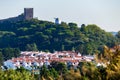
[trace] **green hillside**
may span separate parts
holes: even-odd
[[[114,46],[116,43],[117,45],[120,40],[116,37],[114,36],[110,33],[106,32],[98,27],[97,25],[87,25],[87,26],[83,24],[81,27],[78,27],[76,23],[70,23],[66,24],[65,21],[58,25],[52,22],[38,20],[36,19],[32,19],[34,20],[24,21],[20,21],[15,23],[9,22],[4,22],[0,23],[0,49],[9,47],[14,48],[18,48],[23,51],[24,50],[32,51],[32,50],[36,51],[37,50],[49,51],[53,52],[54,51],[69,50],[73,50],[81,52],[83,54],[90,54],[99,53],[99,50],[102,50],[102,46],[105,45],[109,46],[110,47]]]

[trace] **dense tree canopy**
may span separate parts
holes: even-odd
[[[118,33],[118,38],[110,33],[106,32],[95,25],[88,25],[82,24],[81,28],[80,26],[79,28],[76,23],[68,23],[63,22],[60,24],[54,24],[53,22],[43,21],[35,19],[31,20],[25,21],[14,22],[16,23],[8,22],[4,22],[0,23],[0,48],[12,47],[13,48],[18,48],[21,50],[29,50],[27,51],[36,50],[50,51],[52,52],[56,50],[56,51],[67,50],[72,50],[74,47],[74,50],[81,52],[83,54],[90,54],[99,53],[103,45],[106,45],[110,47],[114,46],[116,43],[120,42],[119,38],[119,34]]]
[[[118,31],[118,34],[116,35],[120,40],[120,31]]]
[[[0,68],[0,80],[35,80],[35,79],[31,74],[31,73],[25,70],[18,71],[16,70],[10,70],[2,71]]]

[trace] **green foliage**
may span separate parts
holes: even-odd
[[[26,50],[29,51],[38,51],[37,46],[34,42],[33,44],[27,44],[26,46]]]
[[[84,52],[85,50],[84,54],[93,54],[100,51],[98,51],[100,47],[101,46],[106,45],[110,47],[113,47],[115,44],[116,43],[120,42],[118,39],[119,38],[117,38],[110,33],[105,32],[105,31],[100,29],[98,26],[94,25],[89,25],[85,26],[84,23],[81,27],[81,29],[80,29],[83,34],[85,34],[85,39],[84,46],[80,47],[82,46],[79,47],[83,48]]]
[[[23,67],[19,67],[21,68],[17,68],[16,71],[21,72],[21,73],[25,71],[29,71],[27,70]]]
[[[18,72],[20,71],[12,70],[8,70],[4,71],[0,70],[0,80],[35,80],[33,76],[32,76],[30,72],[26,71]]]
[[[51,75],[53,79],[57,79],[59,76],[58,72],[53,68],[51,68],[50,71],[50,75]]]
[[[79,70],[76,70],[76,71],[73,69],[72,68],[69,72],[63,75],[64,80],[81,80],[81,76]]]
[[[102,54],[99,56],[98,57],[99,62],[103,63],[105,66],[104,68],[104,66],[101,68],[99,68],[100,74],[103,74],[100,76],[102,77],[102,79],[106,80],[104,79],[109,80],[119,80],[120,76],[120,65],[119,67],[120,63],[120,46],[116,46],[114,49],[114,51],[109,48],[106,46],[104,46],[104,50],[103,54]],[[104,76],[102,76],[102,75],[106,75]]]
[[[45,78],[45,79],[49,79],[50,75],[50,71],[47,69],[45,65],[43,65],[40,71],[41,76]]]
[[[68,70],[66,65],[63,63],[54,61],[51,63],[51,67],[55,69],[57,71],[58,71],[59,74],[63,73],[63,74],[67,73]]]
[[[20,55],[20,50],[17,48],[5,48],[1,50],[2,55],[4,59],[5,60],[12,59],[12,57],[19,57]]]
[[[116,37],[107,32],[106,32],[95,25],[84,25],[83,23],[80,29],[76,23],[68,23],[62,22],[61,24],[57,25],[51,22],[45,21],[41,21],[36,19],[32,19],[32,20],[21,21],[14,23],[10,22],[6,22],[0,23],[0,48],[12,47],[13,48],[18,48],[23,51],[26,50],[40,50],[45,51],[45,50],[53,52],[54,50],[58,51],[65,50],[72,50],[74,46],[74,50],[77,51],[81,52],[83,54],[93,54],[97,52],[101,52],[99,50],[100,46],[106,45],[110,47],[114,46],[115,45],[119,42],[120,42],[119,37]],[[35,46],[34,44],[35,42]]]
[[[120,32],[119,30],[116,36],[120,39]]]
[[[2,52],[0,52],[0,67],[3,63],[3,59],[4,61],[3,57]]]
[[[96,80],[94,79],[98,80],[102,79],[98,76],[100,75],[98,69],[94,63],[90,62],[80,62],[78,66],[78,67],[80,70],[81,76],[83,77],[80,77],[84,80],[84,78],[88,78],[90,80]]]

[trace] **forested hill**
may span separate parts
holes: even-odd
[[[9,47],[14,48],[18,48],[21,50],[29,50],[27,51],[36,50],[51,51],[51,52],[55,51],[68,50],[73,50],[81,52],[83,54],[92,54],[96,52],[100,52],[98,51],[101,50],[103,45],[107,45],[107,46],[111,47],[120,42],[120,39],[119,39],[111,34],[112,33],[108,33],[98,27],[99,26],[93,25],[87,25],[87,26],[83,24],[81,27],[78,27],[76,23],[71,23],[65,24],[67,23],[63,22],[60,24],[56,24],[52,22],[36,20],[37,19],[32,19],[34,20],[24,21],[20,21],[15,23],[9,22],[4,22],[0,23],[0,48],[5,48]]]

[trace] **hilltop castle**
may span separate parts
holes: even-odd
[[[13,22],[21,21],[24,20],[28,20],[33,19],[33,8],[24,8],[24,13],[21,13],[23,14],[16,16],[18,17],[12,17],[5,19],[0,20],[0,22],[8,21]]]

